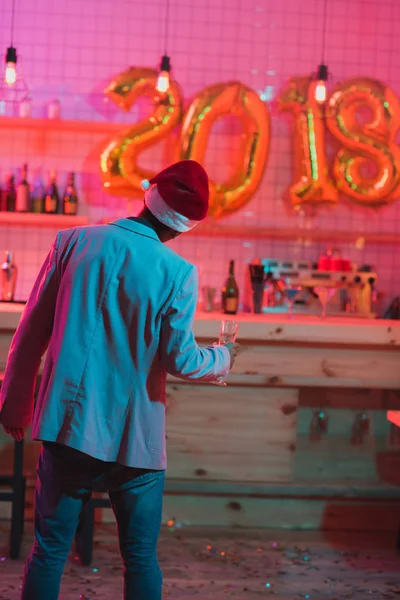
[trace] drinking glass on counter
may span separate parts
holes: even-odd
[[[326,309],[329,302],[333,297],[337,291],[337,287],[316,286],[314,290],[318,297],[322,306],[321,318],[325,318],[327,315]]]
[[[207,312],[212,312],[214,307],[214,300],[216,292],[216,287],[205,286],[203,287],[204,307],[204,311]]]
[[[284,293],[287,299],[288,309],[288,314],[289,318],[293,318],[293,308],[294,302],[296,298],[302,290],[302,286],[289,286],[291,285],[284,287]]]

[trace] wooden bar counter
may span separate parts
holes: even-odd
[[[186,383],[172,378],[168,379],[167,416],[168,475],[164,509],[165,519],[175,519],[183,524],[299,528],[352,529],[383,529],[395,531],[400,521],[400,429],[387,420],[386,411],[400,409],[400,321],[341,318],[296,317],[242,314],[235,317],[240,326],[238,339],[243,345],[227,387]],[[0,371],[4,369],[8,348],[22,311],[23,306],[0,304]],[[194,328],[198,342],[203,345],[214,342],[218,336],[221,314],[198,313]],[[26,443],[26,470],[33,473],[39,444]],[[5,435],[0,435],[0,465],[10,453]],[[101,517],[107,521],[110,516],[105,509]]]

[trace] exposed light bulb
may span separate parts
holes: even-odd
[[[6,66],[5,73],[5,77],[4,79],[6,84],[10,86],[14,85],[17,79],[16,65],[13,63],[7,63]]]
[[[12,47],[8,47],[5,59],[6,66],[4,80],[7,85],[11,86],[15,84],[17,79],[17,72],[16,68],[17,58],[16,49]]]
[[[326,102],[327,94],[327,88],[326,83],[328,79],[328,67],[324,64],[319,64],[318,71],[316,77],[317,82],[315,89],[315,100],[321,104]]]
[[[170,63],[170,58],[166,55],[164,55],[161,60],[160,71],[157,79],[156,86],[156,90],[161,93],[166,93],[170,86],[170,72],[171,68]]]
[[[325,103],[327,94],[326,85],[324,81],[320,80],[321,81],[318,81],[316,86],[315,89],[315,100],[319,103]]]
[[[157,91],[164,93],[168,91],[170,84],[170,80],[169,73],[166,71],[161,71],[158,76],[156,87]]]

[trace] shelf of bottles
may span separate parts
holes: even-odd
[[[26,213],[14,213],[0,212],[0,226],[17,227],[39,227],[63,229],[71,227],[83,226],[88,224],[88,218],[83,216],[72,216],[44,214]]]
[[[76,120],[36,118],[26,117],[28,118],[14,117],[10,117],[0,116],[0,128],[19,130],[37,130],[41,132],[52,131],[65,131],[81,133],[87,133],[110,134],[117,132],[127,124],[123,123],[102,121],[92,121]]]
[[[78,208],[78,197],[75,186],[74,173],[69,173],[63,195],[59,193],[56,170],[51,172],[46,187],[40,177],[36,177],[32,187],[28,182],[28,168],[25,163],[21,170],[19,181],[16,186],[13,173],[8,175],[4,185],[0,192],[0,224],[15,225],[31,225],[55,227],[66,227],[79,224],[85,224],[88,219],[77,216]]]

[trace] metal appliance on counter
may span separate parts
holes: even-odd
[[[321,315],[321,288],[329,290],[329,301],[327,305],[327,314],[333,316],[343,316],[348,315],[375,318],[377,309],[376,305],[377,297],[376,288],[377,274],[371,271],[369,267],[357,267],[344,260],[342,264],[335,265],[340,269],[342,265],[347,270],[323,270],[311,261],[261,259],[261,263],[264,267],[265,275],[265,280],[262,313],[283,313],[288,312],[288,301],[290,297],[288,290],[296,290],[293,306],[293,313],[309,315]],[[252,310],[250,300],[247,304],[247,310]]]
[[[1,267],[1,300],[7,302],[11,302],[14,300],[15,290],[17,278],[17,274],[18,270],[14,262],[13,252],[9,251],[6,251]]]

